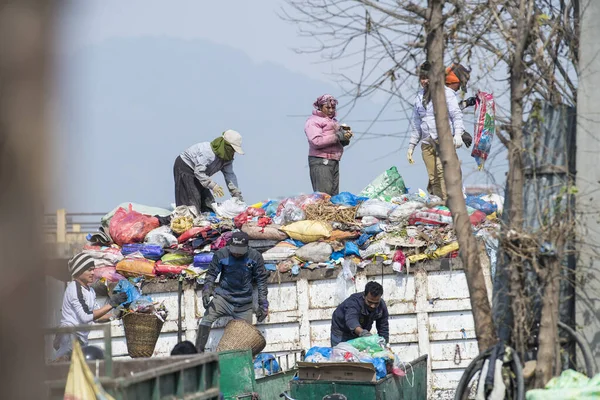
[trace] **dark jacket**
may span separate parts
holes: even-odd
[[[375,321],[378,335],[384,338],[389,344],[389,327],[388,318],[389,316],[386,304],[382,299],[375,311],[370,313],[364,299],[364,292],[351,295],[338,306],[334,312],[332,318],[331,334],[339,337],[344,341],[350,340],[357,337],[353,330],[359,326],[370,331]]]
[[[205,282],[204,290],[212,291],[215,287],[214,294],[218,294],[231,304],[235,306],[244,306],[252,303],[253,283],[257,284],[259,306],[263,308],[268,308],[267,293],[267,273],[264,266],[264,261],[262,255],[256,250],[249,248],[248,252],[244,258],[236,258],[230,255],[228,247],[224,247],[215,253],[207,271]],[[218,285],[215,282],[219,273],[221,274]]]

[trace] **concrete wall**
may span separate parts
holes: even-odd
[[[600,0],[581,0],[582,21],[581,26],[580,63],[577,114],[577,185],[580,191],[577,207],[583,227],[582,237],[583,241],[579,249],[578,282],[576,303],[577,311],[577,323],[590,344],[596,360],[596,364],[600,366],[600,256],[598,252],[600,241],[600,169],[599,165],[600,149],[600,22]]]

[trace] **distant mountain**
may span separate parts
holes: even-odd
[[[273,64],[256,64],[242,52],[205,41],[162,38],[113,39],[62,58],[58,77],[59,99],[54,147],[57,153],[54,186],[59,188],[49,208],[64,207],[71,211],[108,211],[123,200],[166,207],[174,200],[172,166],[177,154],[196,142],[211,140],[227,129],[236,129],[243,135],[246,155],[237,157],[234,166],[247,202],[311,191],[307,165],[307,144],[303,129],[305,119],[311,113],[313,100],[320,94],[337,92],[336,88]],[[390,165],[397,165],[409,187],[426,187],[426,175],[423,163],[409,168],[404,155],[407,142],[403,138],[366,136],[344,155],[341,166],[341,190],[358,191]],[[380,109],[379,105],[364,101],[356,107],[348,118],[352,125],[356,132],[363,130]],[[407,132],[407,122],[404,115],[388,111],[382,118],[402,119],[398,122],[378,123],[370,130],[378,133]]]

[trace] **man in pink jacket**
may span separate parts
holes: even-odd
[[[348,145],[353,133],[348,126],[340,126],[335,118],[338,101],[331,95],[326,94],[319,97],[313,105],[315,109],[304,125],[309,147],[309,155],[308,160],[313,191],[326,193],[332,196],[339,194],[339,162],[343,153],[343,147]]]

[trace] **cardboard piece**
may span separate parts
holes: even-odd
[[[349,362],[329,363],[298,362],[298,376],[300,380],[340,381],[365,382],[377,382],[375,366],[370,363],[353,363]]]

